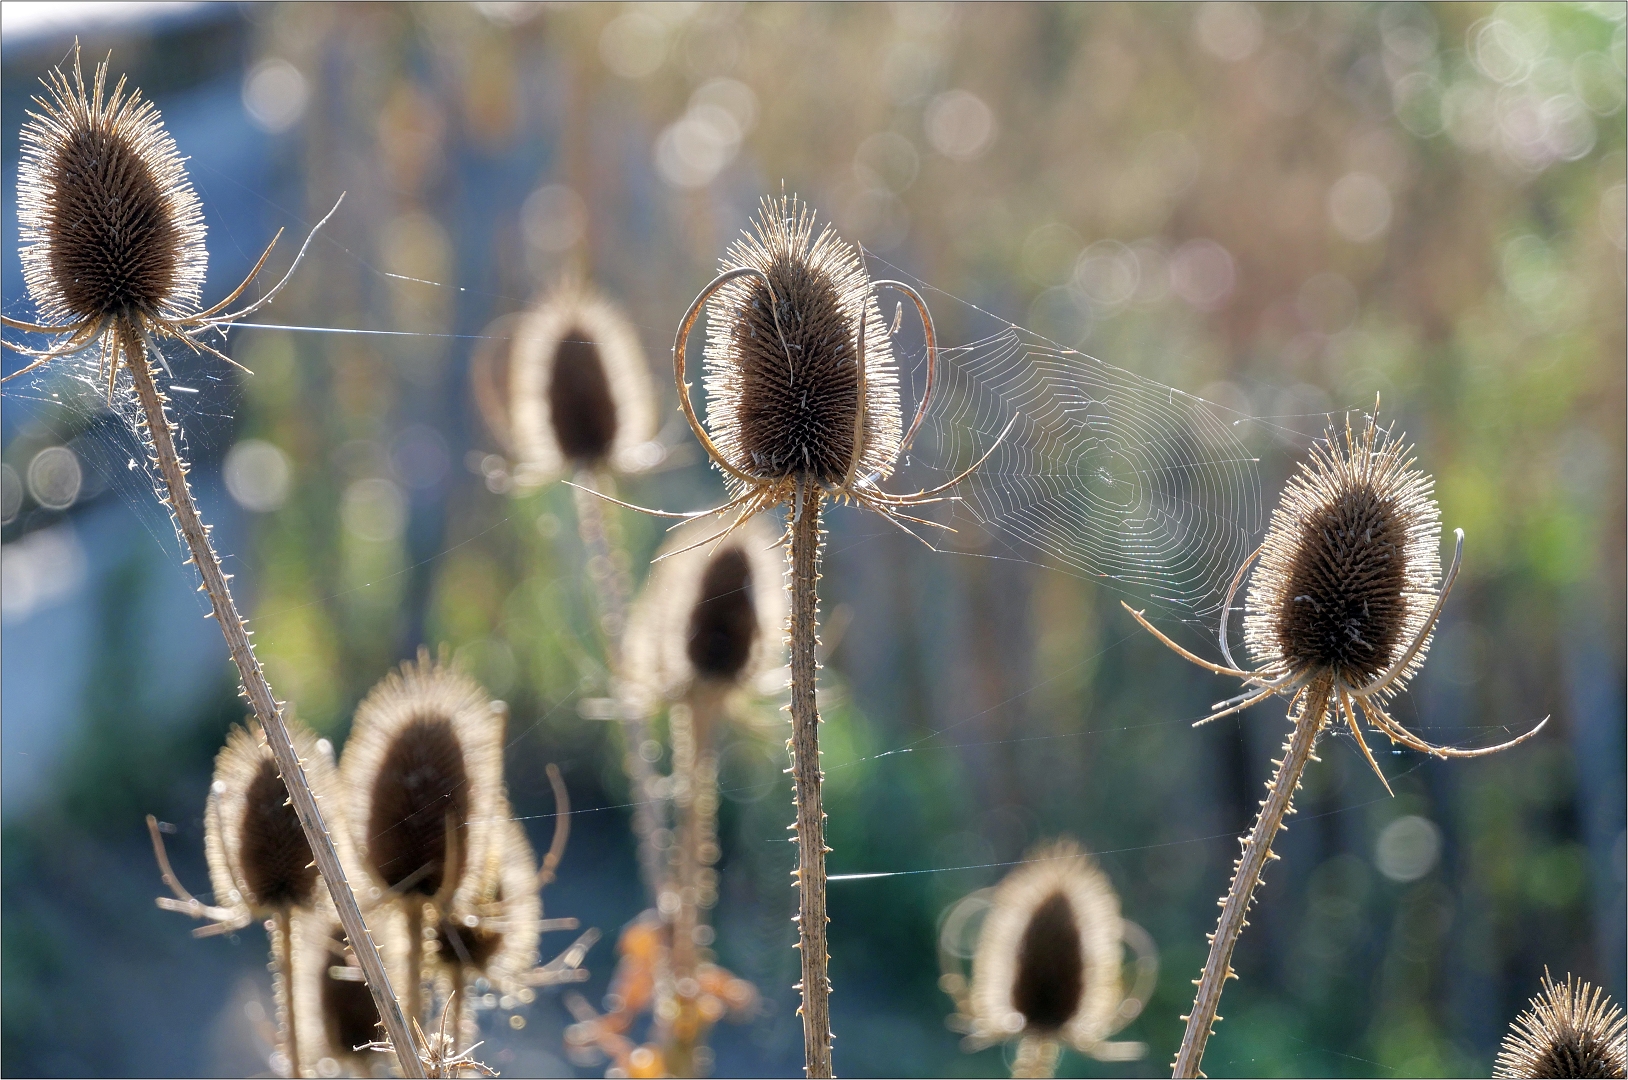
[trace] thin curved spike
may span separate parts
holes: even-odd
[[[105,317],[95,323],[87,322],[81,325],[66,342],[46,350],[34,350],[5,341],[4,346],[19,354],[37,358],[36,362],[26,366],[0,380],[4,382],[35,369],[52,360],[78,352],[86,348],[107,328],[110,318]]]
[[[1344,686],[1338,686],[1338,703],[1342,708],[1348,725],[1364,757],[1389,794],[1394,798],[1394,793],[1388,781],[1380,769],[1369,748],[1357,723],[1355,710]]]
[[[278,242],[284,230],[279,228],[274,237],[244,280],[225,298],[211,307],[175,322],[184,324],[207,320],[239,298],[261,270]]]
[[[899,448],[900,458],[907,452],[916,433],[923,421],[932,398],[936,380],[938,350],[935,327],[926,302],[919,292],[904,282],[892,279],[884,279],[873,282],[873,290],[888,286],[905,293],[915,304],[923,325],[927,351],[928,368],[922,399],[911,424]]]
[[[938,548],[904,524],[898,519],[904,515],[899,515],[890,507],[880,504],[868,506],[897,528],[918,541],[935,553],[942,553],[942,549]]]
[[[42,334],[55,336],[73,330],[73,327],[55,327],[39,324],[30,323],[0,315],[0,325],[9,328],[29,333]]]
[[[924,490],[908,495],[897,495],[874,489],[865,489],[868,495],[898,505],[909,505],[921,503],[959,485],[980,468],[996,450],[1018,420],[1018,416],[1013,416],[992,445],[973,465],[951,480],[934,488]]]
[[[537,878],[537,887],[540,891],[555,879],[557,868],[562,859],[570,830],[570,818],[571,808],[569,796],[559,769],[556,764],[551,762],[546,765],[546,772],[556,800],[556,811],[554,831],[550,847],[542,862]]]
[[[1143,612],[1133,609],[1126,601],[1121,601],[1122,606],[1139,623],[1165,645],[1187,660],[1214,673],[1249,680],[1259,678],[1252,673],[1234,668],[1214,664],[1192,653],[1169,638],[1145,619]]]
[[[288,282],[300,264],[316,234],[337,212],[348,192],[343,192],[332,208],[311,230],[285,275],[273,288],[262,297],[240,311],[216,318],[208,319],[201,315],[193,317],[186,322],[193,323],[205,320],[210,326],[228,326],[253,313],[268,304]],[[240,294],[253,278],[252,273],[233,295]],[[218,310],[222,305],[216,305],[210,312]],[[269,246],[266,255],[262,255],[262,263],[270,251]]]
[[[699,293],[688,309],[675,336],[674,351],[675,380],[681,408],[693,432],[707,451],[711,459],[732,476],[748,483],[756,482],[756,478],[736,468],[724,458],[697,417],[689,393],[690,386],[685,380],[687,339],[706,301],[727,283],[741,277],[755,274],[762,277],[769,292],[773,320],[790,365],[790,350],[785,341],[778,316],[778,302],[767,274],[754,267],[739,267],[720,274]]]
[[[1420,752],[1443,759],[1476,758],[1490,755],[1515,747],[1537,735],[1548,724],[1548,715],[1529,731],[1515,738],[1494,746],[1470,749],[1441,746],[1429,743],[1411,732],[1387,714],[1380,704],[1358,696],[1357,701],[1369,721],[1396,741]]]
[[[1264,548],[1264,544],[1256,549],[1242,562],[1231,583],[1220,616],[1218,636],[1221,651],[1228,665],[1237,667],[1236,661],[1231,657],[1228,639],[1228,626],[1230,613],[1236,593],[1247,571],[1259,556]]]
[[[710,536],[673,551],[663,553],[651,560],[652,565],[665,559],[680,555],[704,546],[715,541],[721,543],[741,527],[757,510],[749,507],[744,509],[740,515],[724,529]]]
[[[678,513],[662,511],[633,504],[615,498],[588,486],[578,484],[572,481],[560,481],[563,485],[581,490],[613,504],[652,516],[688,520],[712,516],[725,512],[743,500],[745,496],[736,499],[710,510]]]
[[[1214,712],[1193,724],[1195,728],[1209,723],[1213,721],[1242,711],[1255,705],[1281,692],[1278,687],[1273,686],[1265,689],[1244,701],[1220,711]]]
[[[1273,679],[1261,679],[1258,674],[1250,687],[1241,693],[1211,705],[1212,710],[1229,706],[1250,697],[1259,689],[1271,688],[1280,693],[1286,692],[1298,684],[1291,673],[1285,673]]]
[[[1456,539],[1454,556],[1440,592],[1421,630],[1394,663],[1383,673],[1365,687],[1349,689],[1353,696],[1364,699],[1384,689],[1400,675],[1418,652],[1434,628],[1446,599],[1455,581],[1460,568],[1464,543],[1464,531],[1460,528],[1455,530]]]
[[[181,342],[200,355],[207,353],[252,376],[253,371],[223,352],[194,337],[187,333],[170,331],[167,335]],[[144,332],[147,342],[153,352],[162,356],[152,338]],[[159,324],[165,330],[170,329]]]
[[[158,898],[157,904],[161,909],[177,911],[199,918],[207,918],[219,923],[231,923],[240,916],[239,912],[202,903],[184,887],[172,868],[156,817],[149,813],[146,818],[156,860],[163,880],[175,896],[175,900],[163,897]]]

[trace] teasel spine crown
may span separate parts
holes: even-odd
[[[1565,984],[1556,983],[1545,968],[1540,994],[1530,1000],[1530,1008],[1517,1016],[1503,1040],[1492,1073],[1495,1078],[1624,1077],[1628,1069],[1628,1016],[1600,989],[1568,975]]]
[[[33,361],[4,378],[11,379],[97,344],[111,402],[121,370],[128,370],[140,417],[138,431],[163,480],[174,524],[199,572],[248,697],[288,786],[294,810],[348,930],[356,939],[369,986],[398,1046],[405,1075],[422,1076],[411,1038],[329,832],[269,685],[261,669],[191,492],[174,436],[178,430],[154,378],[153,363],[168,367],[158,343],[170,338],[231,365],[236,363],[203,339],[206,332],[231,327],[271,301],[288,277],[251,304],[228,312],[266,263],[270,246],[238,288],[211,308],[195,310],[207,265],[201,214],[173,140],[162,127],[157,111],[118,81],[110,95],[106,90],[108,62],[100,63],[87,87],[76,42],[72,79],[57,68],[48,77],[27,131],[19,184],[19,218],[26,282],[44,324],[0,317],[5,328],[58,339],[44,350],[4,344]]]

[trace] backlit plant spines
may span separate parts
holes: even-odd
[[[71,76],[56,68],[45,75],[46,94],[33,99],[38,108],[22,128],[17,196],[23,275],[42,317],[56,324],[117,317],[131,311],[173,321],[197,311],[207,270],[204,215],[172,136],[162,124],[158,109],[137,90],[127,91],[123,76],[108,92],[106,63],[96,66],[90,86],[86,84],[76,48]]]
[[[1243,634],[1259,671],[1300,675],[1313,670],[1330,670],[1349,688],[1363,687],[1382,676],[1416,638],[1420,644],[1380,694],[1393,697],[1422,665],[1432,636],[1428,624],[1441,585],[1440,516],[1430,477],[1412,466],[1411,450],[1370,421],[1355,435],[1347,422],[1343,445],[1334,431],[1316,445],[1287,484],[1272,517],[1247,594]]]
[[[827,225],[815,236],[815,213],[793,196],[764,199],[751,230],[734,241],[721,265],[725,271],[751,267],[760,273],[728,282],[710,297],[706,355],[707,426],[727,465],[758,480],[784,480],[803,473],[822,486],[843,487],[856,476],[877,480],[890,476],[898,456],[902,431],[898,376],[886,327],[859,253]],[[738,491],[745,482],[725,469],[726,482]],[[863,444],[856,459],[855,435]]]
[[[1517,1016],[1502,1042],[1492,1073],[1494,1078],[1622,1078],[1628,1071],[1628,1017],[1601,989],[1568,975],[1564,985],[1553,980],[1545,969],[1540,993],[1529,1001],[1530,1008]]]
[[[582,470],[642,471],[654,463],[646,445],[656,434],[655,396],[636,329],[617,306],[581,282],[565,282],[543,297],[531,310],[505,324],[512,338],[504,390],[509,400],[508,435],[516,456],[515,479],[523,488],[535,487]]]
[[[1157,952],[1144,930],[1122,918],[1118,896],[1102,869],[1071,840],[1063,839],[1036,848],[993,889],[978,890],[951,908],[941,925],[942,986],[959,1007],[950,1025],[966,1034],[962,1048],[971,1052],[1014,1039],[1019,1042],[1013,1076],[1051,1076],[1060,1046],[1065,1044],[1098,1060],[1119,1061],[1139,1059],[1147,1050],[1141,1043],[1107,1041],[1140,1013],[1157,979]],[[1135,985],[1127,992],[1123,979],[1126,944],[1137,954]],[[976,913],[985,911],[972,949],[961,940]],[[971,954],[971,981],[962,971],[961,959]]]

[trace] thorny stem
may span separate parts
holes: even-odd
[[[1174,1067],[1174,1078],[1200,1078],[1200,1066],[1208,1036],[1212,1033],[1225,981],[1234,976],[1229,962],[1246,920],[1247,912],[1267,861],[1272,858],[1271,846],[1291,808],[1292,799],[1324,723],[1332,689],[1326,680],[1314,683],[1306,692],[1284,755],[1268,788],[1268,795],[1245,844],[1228,891],[1222,903],[1223,908],[1190,1014]]]
[[[290,1077],[301,1078],[293,992],[293,954],[291,913],[286,908],[275,915],[273,933],[277,972],[276,998],[281,1012],[280,1032],[285,1042],[284,1052],[287,1058]]]
[[[579,534],[588,558],[587,565],[613,682],[620,677],[621,641],[626,624],[631,584],[619,535],[608,526],[601,499],[595,493],[608,486],[599,475],[589,470],[580,471],[572,488]],[[641,751],[651,737],[651,717],[647,714],[622,719],[626,749],[624,761],[635,805],[633,827],[637,840],[641,871],[653,899],[659,901],[664,877],[654,839],[661,822],[652,796],[653,770]]]
[[[404,1076],[419,1079],[425,1076],[403,1013],[391,987],[386,969],[363,917],[283,719],[281,705],[275,699],[259,663],[191,494],[173,437],[176,426],[164,410],[166,400],[156,386],[140,334],[132,325],[120,324],[117,347],[124,352],[159,469],[167,489],[170,508],[211,601],[212,613],[226,640],[243,685],[288,790],[292,804],[361,967],[379,1013],[383,1019]]]
[[[790,628],[792,738],[790,742],[799,862],[795,876],[799,895],[799,944],[806,1075],[811,1078],[832,1077],[827,935],[825,846],[816,693],[817,666],[817,583],[821,538],[819,518],[823,490],[809,478],[801,481],[793,515],[790,544],[792,606]]]

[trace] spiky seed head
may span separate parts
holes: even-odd
[[[46,94],[33,98],[37,108],[22,127],[18,190],[18,212],[24,280],[43,320],[66,326],[121,315],[174,319],[197,311],[207,267],[204,217],[173,138],[163,127],[158,109],[137,90],[126,91],[123,77],[107,91],[108,62],[99,63],[87,88],[76,45],[71,76],[56,68],[45,77]]]
[[[970,999],[974,1039],[993,1043],[1026,1034],[1062,1039],[1083,1050],[1098,1044],[1113,1033],[1121,1000],[1122,934],[1118,897],[1106,877],[1075,843],[1065,840],[1037,849],[995,889],[974,950]]]
[[[206,851],[217,904],[230,907],[244,906],[256,919],[314,905],[319,898],[319,878],[308,843],[270,749],[257,722],[251,721],[248,727],[234,726],[217,758],[206,820]],[[350,862],[353,854],[345,830],[338,777],[329,756],[319,748],[317,739],[291,715],[284,718],[313,791],[326,809],[335,806],[336,819],[328,821],[343,861]]]
[[[1272,517],[1246,600],[1245,637],[1255,659],[1265,671],[1331,675],[1350,688],[1365,685],[1387,670],[1427,622],[1440,580],[1440,516],[1430,477],[1412,466],[1412,451],[1370,417],[1356,434],[1348,423],[1343,436],[1331,429],[1287,484]],[[1428,640],[1387,693],[1395,693],[1423,663]]]
[[[341,762],[363,864],[380,887],[405,898],[429,899],[444,907],[482,868],[505,802],[502,775],[502,749],[507,707],[492,700],[473,679],[435,661],[422,649],[417,662],[405,663],[376,685],[359,707]]]
[[[445,967],[464,969],[466,977],[482,976],[506,993],[521,986],[520,979],[537,964],[542,906],[538,886],[535,854],[522,825],[506,815],[499,825],[479,882],[460,898],[460,905],[439,923],[437,961]]]
[[[709,300],[706,362],[707,426],[717,448],[731,466],[758,480],[770,481],[805,475],[823,485],[841,484],[849,472],[860,399],[859,337],[864,331],[864,444],[856,475],[887,477],[895,466],[902,430],[897,369],[886,329],[858,251],[826,226],[815,236],[815,213],[793,195],[764,200],[752,229],[735,241],[723,261],[723,270],[752,266],[768,277],[742,276],[721,287]]]
[[[323,1065],[326,1057],[351,1075],[370,1076],[379,1057],[374,1051],[357,1049],[383,1036],[377,1009],[331,903],[326,901],[315,911],[298,917],[295,924],[294,989],[295,1026],[301,1059],[316,1066],[318,1075],[339,1075],[341,1070]],[[393,907],[376,907],[366,913],[369,930],[386,961],[393,986],[402,975],[400,962],[405,950],[402,913]]]
[[[634,606],[624,644],[626,677],[661,696],[678,697],[699,682],[722,688],[748,684],[759,675],[784,663],[783,632],[787,598],[782,583],[785,569],[772,533],[754,518],[723,540],[706,542],[723,528],[713,519],[691,523],[673,532]]]
[[[1624,1077],[1628,1067],[1628,1021],[1621,1008],[1599,989],[1568,975],[1565,985],[1554,982],[1545,970],[1540,994],[1530,1000],[1530,1009],[1516,1017],[1504,1039],[1492,1073],[1495,1078]]]
[[[508,377],[510,435],[517,458],[515,477],[523,486],[536,487],[574,469],[607,466],[623,472],[638,472],[652,464],[646,444],[655,436],[654,392],[636,330],[616,305],[579,283],[569,282],[554,289],[513,325]]]

